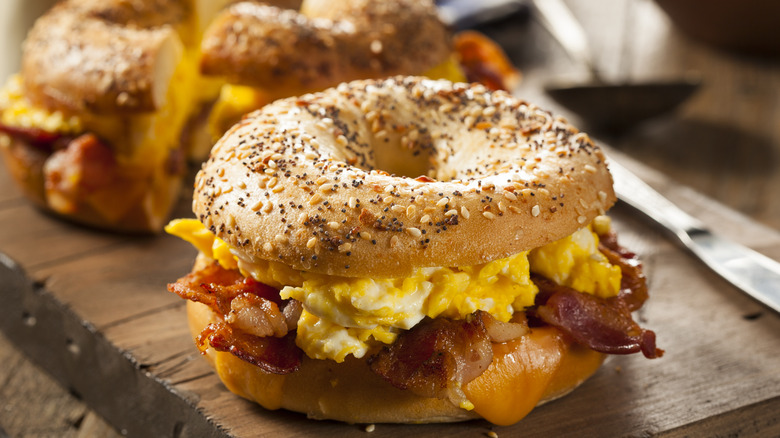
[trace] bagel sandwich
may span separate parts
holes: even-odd
[[[651,359],[662,355],[652,331],[641,328],[631,316],[647,300],[646,280],[634,255],[619,245],[605,213],[616,200],[604,153],[587,136],[560,118],[501,91],[489,91],[485,86],[414,77],[396,78],[352,81],[324,91],[276,101],[245,117],[219,140],[196,177],[193,201],[194,218],[172,220],[165,230],[192,243],[199,251],[192,271],[167,287],[186,300],[189,325],[197,346],[229,390],[269,409],[288,409],[318,419],[332,419],[352,423],[400,422],[409,423],[444,422],[482,418],[499,425],[515,424],[539,404],[564,395],[595,373],[608,354],[640,353]]]
[[[0,91],[0,149],[12,177],[29,197],[42,207],[60,216],[88,225],[120,231],[159,232],[167,221],[185,173],[187,157],[211,145],[213,140],[205,135],[205,119],[219,92],[220,82],[199,73],[200,43],[205,27],[230,0],[159,0],[145,1],[123,0],[66,0],[57,4],[36,21],[23,44],[21,71],[8,79]]]
[[[454,35],[440,19],[432,0],[391,0],[379,2],[367,0],[348,0],[337,2],[318,0],[304,0],[297,11],[254,2],[237,3],[221,12],[208,29],[202,43],[201,71],[207,76],[220,78],[226,82],[209,118],[209,129],[215,141],[244,114],[276,99],[318,91],[351,80],[389,77],[396,75],[421,75],[458,81],[480,81],[494,88],[512,89],[519,80],[519,74],[496,43],[476,31],[463,31]]]

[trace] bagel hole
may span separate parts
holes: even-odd
[[[395,176],[412,178],[416,178],[420,176],[429,176],[429,172],[432,168],[431,161],[432,152],[419,146],[411,148],[403,147],[399,142],[386,144],[382,147],[375,147],[373,151],[375,164],[375,169],[387,172]]]

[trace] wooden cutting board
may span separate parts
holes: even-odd
[[[196,250],[172,236],[134,237],[93,231],[59,221],[40,212],[23,199],[3,168],[0,172],[0,270],[0,326],[10,340],[110,422],[130,436],[340,436],[366,436],[365,426],[310,420],[296,413],[266,411],[229,393],[198,354],[186,329],[184,301],[166,290],[166,284],[189,271]],[[438,425],[377,425],[370,436],[483,436],[492,431],[501,436],[780,436],[780,317],[742,294],[699,263],[627,207],[619,204],[611,212],[622,243],[642,255],[649,279],[652,297],[638,315],[642,325],[655,330],[665,356],[653,361],[637,355],[611,358],[590,381],[568,396],[538,408],[516,426],[497,427],[483,421]],[[618,160],[719,232],[780,261],[780,233],[757,224],[619,155]],[[187,200],[183,200],[177,215],[189,216]]]

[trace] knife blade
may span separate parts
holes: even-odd
[[[753,250],[713,233],[702,222],[685,212],[652,188],[630,171],[615,161],[610,159],[609,168],[614,178],[614,188],[619,199],[647,216],[674,234],[685,247],[716,273],[753,298],[780,314],[780,263]]]

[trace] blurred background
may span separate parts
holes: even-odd
[[[769,227],[780,231],[780,0],[563,0],[573,16],[581,25],[600,85],[673,84],[694,84],[680,92],[679,104],[651,117],[612,127],[594,116],[614,104],[604,92],[566,100],[547,91],[551,88],[594,83],[593,73],[585,61],[570,54],[551,32],[553,26],[536,5],[548,0],[519,1],[509,13],[477,28],[501,44],[523,77],[514,94],[564,115],[603,143],[655,169],[679,183],[688,186]],[[75,397],[35,367],[0,334],[0,422],[0,436],[109,436],[118,434]],[[50,0],[1,0],[0,5],[0,81],[18,70],[21,42],[33,20],[55,2]],[[618,97],[628,107],[607,120],[614,120],[627,111],[646,107],[652,98],[670,90],[654,89],[649,97]]]

